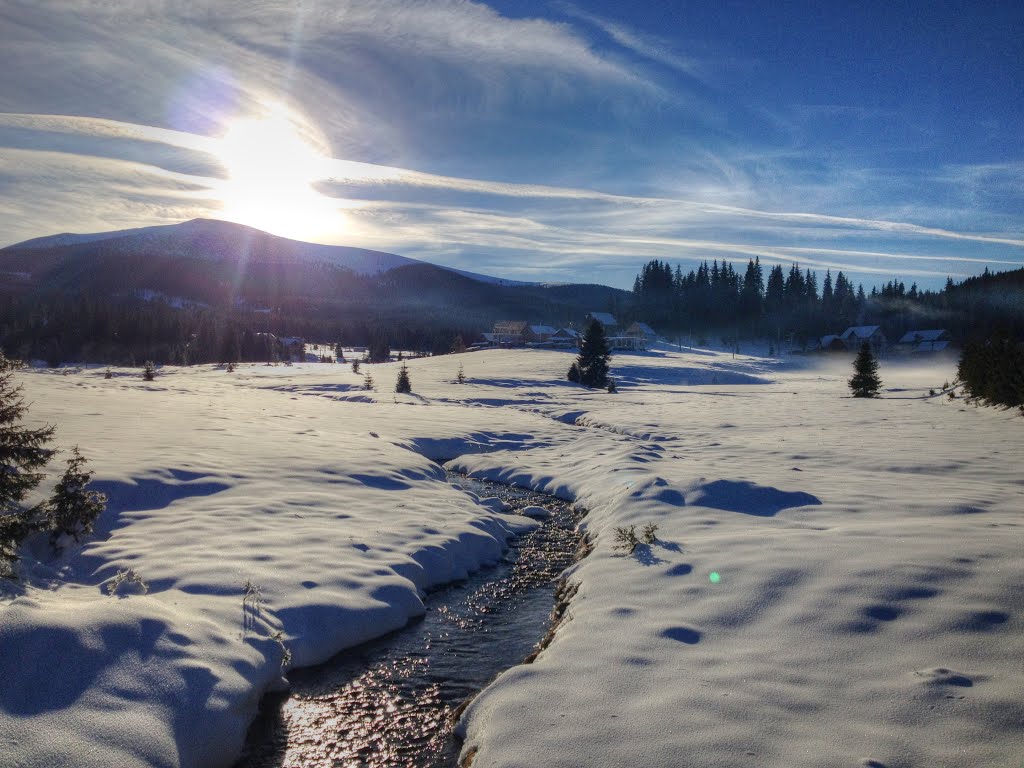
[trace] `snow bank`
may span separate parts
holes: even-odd
[[[404,422],[407,409],[389,401],[378,404],[344,403],[261,386],[287,369],[240,369],[241,375],[203,368],[165,372],[151,385],[125,375],[106,381],[98,370],[70,376],[41,373],[23,376],[33,418],[58,424],[61,445],[80,444],[111,504],[98,525],[98,538],[54,564],[25,564],[26,585],[6,585],[7,603],[0,603],[0,763],[39,766],[227,765],[236,757],[262,691],[278,682],[286,648],[293,666],[315,664],[346,648],[399,627],[422,612],[421,592],[499,559],[510,534],[536,523],[502,514],[499,507],[451,488],[438,465],[374,430]],[[147,583],[144,595],[111,596],[105,586],[130,567]],[[451,407],[440,406],[432,418],[455,423]],[[291,375],[300,379],[321,372],[312,365]],[[460,438],[447,437],[431,423],[430,430],[455,447]],[[332,376],[353,374],[331,365]]]
[[[459,726],[477,766],[1004,765],[1024,754],[1024,638],[1019,584],[1024,580],[1020,418],[927,394],[953,375],[949,362],[913,367],[882,363],[885,398],[870,402],[847,397],[848,364],[769,360],[707,351],[614,356],[619,393],[590,392],[563,382],[572,353],[508,349],[408,362],[415,395],[389,393],[398,365],[372,366],[380,393],[358,391],[362,378],[341,365],[168,370],[147,386],[135,374],[104,381],[99,370],[61,377],[38,371],[23,375],[34,418],[57,423],[62,445],[80,444],[112,502],[98,538],[54,564],[29,565],[27,584],[0,604],[0,764],[213,766],[230,764],[263,688],[277,684],[285,646],[296,664],[313,663],[346,646],[400,625],[421,610],[421,591],[496,558],[515,526],[534,522],[502,515],[500,506],[448,486],[434,461],[480,476],[527,486],[584,504],[595,551],[568,575],[579,587],[562,626],[534,663],[510,669],[472,703]],[[657,524],[657,541],[628,555],[613,550],[615,527]],[[148,582],[147,594],[112,598],[102,587],[129,566]],[[454,381],[462,363],[467,383]]]

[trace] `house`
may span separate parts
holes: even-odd
[[[658,334],[648,325],[642,322],[636,321],[629,326],[625,332],[625,336],[639,337],[649,341],[654,341],[658,338]]]
[[[548,342],[556,331],[553,327],[545,325],[528,325],[527,341],[534,343],[544,343]]]
[[[551,334],[548,340],[553,346],[561,348],[574,348],[579,346],[582,337],[580,333],[570,328],[561,327]]]
[[[491,338],[495,344],[499,345],[510,346],[521,345],[526,343],[529,330],[529,324],[525,321],[503,321],[495,324]]]
[[[640,336],[624,335],[626,336],[606,336],[608,345],[611,350],[621,350],[644,351],[647,349],[647,341],[646,337]]]
[[[873,351],[877,353],[886,349],[888,342],[879,325],[872,326],[857,326],[847,328],[839,337],[847,350],[858,351],[865,341],[869,343]]]
[[[591,312],[586,315],[586,320],[588,325],[595,320],[601,323],[605,331],[606,335],[614,335],[618,330],[619,325],[617,320],[610,313],[600,312]]]
[[[899,339],[898,343],[900,350],[914,353],[933,352],[942,351],[948,347],[950,340],[950,334],[945,329],[934,329],[932,330],[913,330],[906,333]]]
[[[846,347],[839,335],[834,334],[830,334],[822,337],[819,341],[819,350],[831,352],[840,351],[845,351]]]

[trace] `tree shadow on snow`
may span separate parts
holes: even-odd
[[[747,481],[717,480],[701,487],[686,498],[687,504],[764,517],[771,517],[783,510],[796,507],[818,505],[822,503],[817,497],[805,492],[787,492],[773,487],[763,486]]]
[[[647,384],[685,386],[729,385],[744,384],[767,384],[771,382],[767,379],[730,370],[721,370],[680,366],[654,366],[623,363],[621,358],[615,358],[613,365],[613,375],[619,385]]]
[[[636,546],[632,553],[634,558],[641,564],[647,566],[654,566],[667,562],[657,554],[652,546],[645,543],[641,543]]]

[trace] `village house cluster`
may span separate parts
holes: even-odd
[[[560,348],[571,349],[578,347],[582,338],[582,332],[567,326],[557,328],[546,325],[531,324],[527,321],[502,321],[495,324],[493,332],[482,334],[489,345],[504,347]],[[612,314],[604,312],[591,312],[586,315],[586,326],[596,320],[604,329],[609,346],[613,350],[625,350],[642,351],[647,349],[647,344],[658,339],[658,334],[647,324],[636,321],[624,329]]]
[[[818,349],[822,351],[857,352],[863,343],[868,342],[874,354],[884,354],[890,351],[901,353],[926,353],[943,351],[948,347],[951,337],[947,330],[940,329],[907,331],[895,344],[891,344],[878,325],[848,327],[842,334],[834,334],[823,336],[819,341]]]

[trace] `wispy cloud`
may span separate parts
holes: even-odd
[[[700,62],[696,59],[686,57],[674,50],[670,42],[653,35],[640,33],[619,22],[589,12],[572,3],[566,2],[557,2],[554,6],[570,17],[581,20],[600,29],[619,45],[643,58],[653,61],[690,76],[697,77],[701,71]]]
[[[363,178],[368,181],[387,178],[392,182],[413,186],[497,196],[599,201],[636,206],[671,206],[684,210],[735,217],[753,218],[783,222],[855,229],[982,242],[1024,247],[1024,239],[949,230],[906,222],[838,216],[809,212],[769,211],[725,205],[704,201],[654,197],[639,197],[611,194],[593,190],[507,183],[448,177],[394,168],[381,168],[377,175],[368,169]]]

